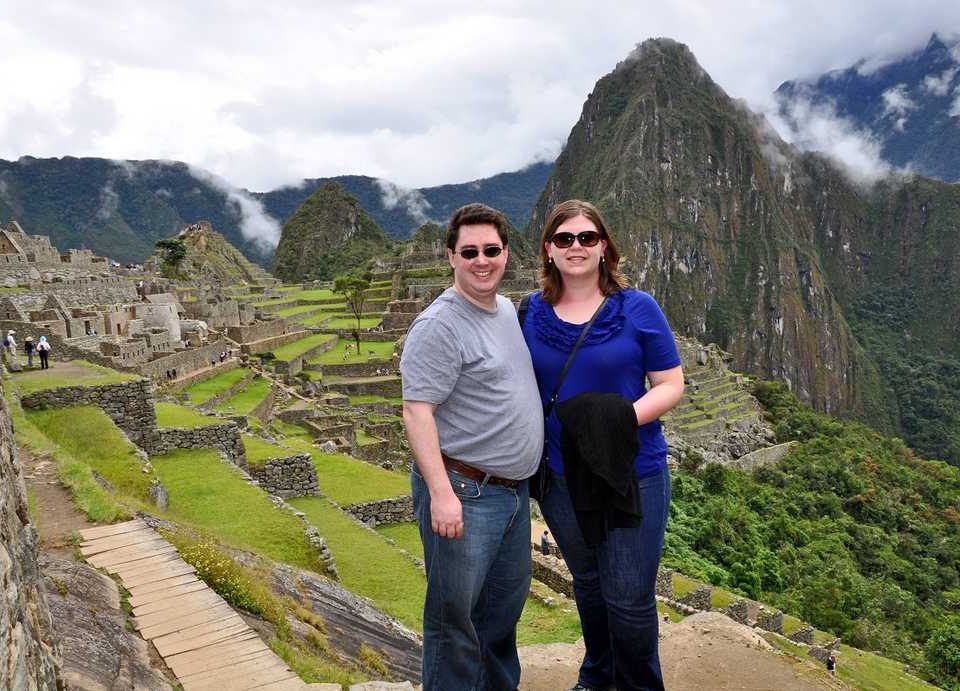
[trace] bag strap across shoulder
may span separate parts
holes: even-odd
[[[594,323],[608,301],[609,296],[604,296],[604,298],[582,330],[569,355],[559,376],[551,396],[544,409],[544,417],[548,418],[550,415],[559,395],[560,388],[570,368],[577,352],[589,333]]]

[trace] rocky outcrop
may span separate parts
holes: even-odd
[[[121,608],[117,584],[106,576],[80,562],[43,555],[40,562],[43,575],[43,585],[53,618],[52,638],[62,652],[64,681],[73,689],[134,689],[148,691],[170,690],[172,685],[151,665],[147,644],[141,637],[128,630],[126,620]]]
[[[41,588],[37,557],[37,533],[28,513],[26,490],[19,461],[8,408],[0,384],[0,689],[56,689],[59,685],[58,658],[49,637],[51,621],[47,603]]]

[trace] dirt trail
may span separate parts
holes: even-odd
[[[812,691],[849,688],[830,676],[815,663],[800,662],[777,652],[751,628],[741,625],[718,613],[706,612],[691,616],[679,623],[661,625],[660,653],[666,688],[675,691],[725,690],[766,691]],[[583,653],[582,641],[576,644],[556,644],[532,646],[520,649],[523,672],[520,687],[521,691],[554,691],[571,688],[577,682],[577,672]]]

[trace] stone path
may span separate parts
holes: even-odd
[[[269,689],[273,691],[302,690],[308,687],[259,637],[223,599],[196,577],[193,567],[181,559],[175,548],[140,519],[127,522],[82,530],[81,551],[88,563],[118,576],[130,594],[134,626],[146,641],[151,641],[186,691],[209,689]]]

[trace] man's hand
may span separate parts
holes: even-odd
[[[431,495],[431,526],[433,531],[442,537],[457,539],[463,536],[463,527],[462,506],[460,500],[450,488],[445,492],[440,492],[441,496],[435,497]]]

